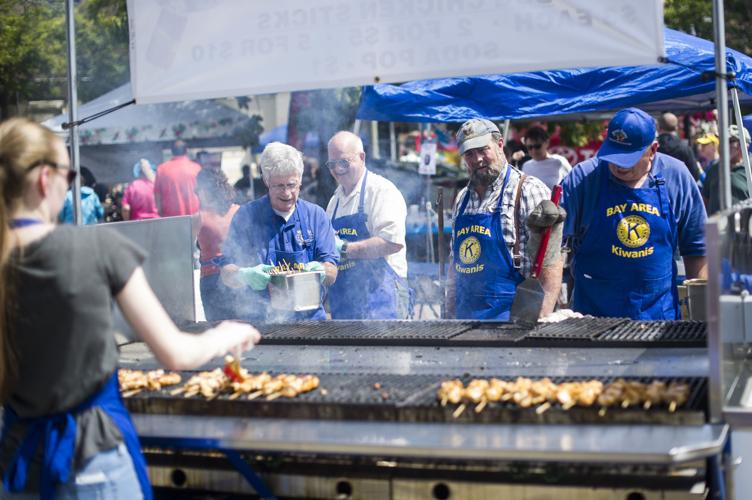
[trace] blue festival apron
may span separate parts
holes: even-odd
[[[598,316],[627,317],[637,320],[672,320],[679,318],[678,297],[675,282],[676,269],[672,255],[677,245],[677,232],[664,179],[659,175],[652,178],[657,186],[633,189],[611,180],[607,165],[603,164],[598,202],[596,211],[580,245],[575,249],[572,309],[581,313]]]
[[[314,234],[309,231],[304,218],[300,216],[300,204],[297,200],[295,210],[292,216],[294,225],[294,238],[301,249],[297,251],[287,247],[283,234],[279,233],[269,241],[265,256],[262,251],[258,253],[260,263],[274,265],[278,271],[284,271],[288,266],[293,269],[302,270],[304,265],[312,261],[314,256]],[[268,320],[275,321],[314,320],[325,320],[326,315],[322,304],[317,309],[309,311],[295,312],[269,310]],[[268,304],[269,298],[269,293],[267,289],[253,293],[261,294]]]
[[[75,415],[90,408],[99,407],[108,415],[120,431],[127,449],[132,459],[144,499],[149,500],[153,497],[147,473],[146,464],[140,449],[138,438],[130,417],[121,400],[116,370],[99,392],[69,411],[36,418],[21,418],[6,404],[3,409],[3,431],[0,440],[5,439],[5,434],[18,422],[28,425],[27,431],[5,473],[3,483],[5,490],[12,492],[22,492],[26,485],[28,467],[40,445],[44,446],[41,473],[40,497],[44,499],[53,499],[57,485],[64,484],[73,479],[71,475],[75,452],[76,434],[76,426]]]
[[[407,289],[406,280],[397,275],[384,257],[375,259],[351,259],[341,260],[338,266],[338,274],[335,283],[330,287],[329,294],[330,311],[333,319],[398,319],[398,282]],[[368,216],[365,212],[365,196],[368,171],[366,169],[361,186],[358,213],[337,218],[339,199],[332,214],[332,226],[340,239],[350,242],[365,240],[371,237],[366,224]]]
[[[515,267],[504,239],[501,223],[501,210],[504,191],[507,185],[511,169],[508,165],[497,205],[492,213],[464,214],[465,209],[470,198],[469,187],[459,208],[454,226],[453,263],[455,275],[456,305],[455,318],[460,319],[508,320],[517,285],[525,279]]]

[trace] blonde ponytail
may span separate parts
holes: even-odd
[[[12,118],[0,124],[0,305],[0,381],[0,404],[5,404],[12,391],[13,381],[16,375],[16,366],[12,338],[12,328],[14,321],[14,289],[9,262],[9,258],[12,248],[9,224],[13,213],[19,205],[25,188],[25,179],[29,166],[41,161],[50,161],[55,158],[55,143],[61,140],[48,129],[26,118]]]

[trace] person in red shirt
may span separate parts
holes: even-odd
[[[201,169],[199,164],[190,160],[187,156],[187,147],[184,141],[178,140],[172,146],[172,159],[159,165],[156,176],[154,190],[155,199],[160,216],[165,217],[183,215],[191,215],[197,212],[199,208],[199,202],[195,193],[196,177]]]
[[[203,168],[197,176],[195,192],[200,201],[200,210],[194,217],[194,230],[197,230],[197,239],[200,252],[200,263],[201,267],[200,290],[205,315],[208,322],[235,317],[234,306],[235,292],[223,284],[220,278],[220,269],[223,263],[221,248],[226,237],[232,220],[239,207],[233,201],[235,197],[235,190],[229,183],[223,171],[217,169]]]

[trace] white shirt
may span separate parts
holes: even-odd
[[[555,154],[549,154],[547,158],[541,161],[533,159],[529,160],[523,164],[522,171],[527,175],[536,177],[544,182],[551,190],[556,184],[560,184],[563,179],[572,169],[571,165],[565,157]]]
[[[401,250],[384,258],[399,277],[407,278],[407,265],[405,235],[406,231],[405,224],[407,212],[406,203],[401,193],[391,181],[369,170],[366,185],[364,204],[364,210],[367,215],[366,226],[371,236],[378,236],[389,242],[401,245]],[[339,201],[336,218],[357,214],[363,177],[362,175],[358,180],[354,189],[349,195],[345,195],[342,186],[338,186],[328,204],[326,212],[330,219]]]

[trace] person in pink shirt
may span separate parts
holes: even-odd
[[[195,193],[196,177],[201,169],[199,164],[190,160],[187,155],[187,147],[184,141],[178,140],[172,146],[172,159],[159,165],[156,175],[154,190],[156,204],[159,214],[163,217],[195,214],[199,209],[199,202]]]
[[[154,196],[154,179],[155,175],[151,163],[145,159],[141,159],[133,165],[133,174],[136,179],[128,185],[124,193],[122,201],[122,215],[124,220],[136,220],[156,218],[159,217]]]

